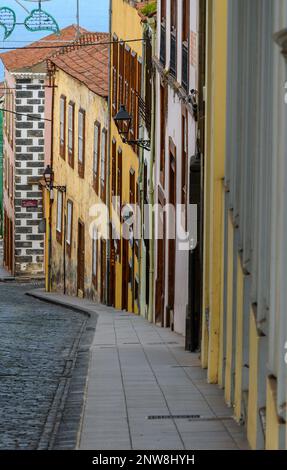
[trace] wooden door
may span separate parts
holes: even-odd
[[[175,295],[175,273],[176,251],[176,223],[175,210],[173,215],[172,213],[169,218],[169,239],[168,244],[169,248],[168,259],[168,305],[166,323],[167,326],[171,326],[171,315],[174,311]],[[169,202],[175,209],[176,203],[176,181],[175,156],[170,152],[169,182]]]
[[[79,221],[78,224],[78,256],[77,277],[77,281],[78,295],[84,295],[84,289],[85,267],[85,227],[83,223]]]
[[[159,237],[157,241],[157,273],[156,290],[155,313],[155,318],[156,324],[161,324],[159,325],[164,326],[164,317],[165,295],[165,259],[166,251],[165,247],[166,239],[166,219],[165,214],[163,211],[162,230],[161,234],[159,230]]]
[[[106,286],[106,241],[102,239],[101,240],[101,303],[103,303],[103,305],[106,301],[106,294],[105,296]]]
[[[124,239],[122,241],[123,245],[122,262],[122,310],[128,310],[128,291],[129,275],[130,271],[129,262],[129,241]]]
[[[112,226],[110,223],[110,235],[111,245],[110,250],[111,250],[110,255],[110,259],[109,280],[109,305],[113,307],[115,307],[115,291],[116,287],[115,278],[116,255],[116,251],[113,238],[113,233]]]

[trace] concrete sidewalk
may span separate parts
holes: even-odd
[[[184,341],[182,337],[166,329],[159,328],[140,317],[118,311],[88,301],[63,296],[59,294],[47,294],[38,290],[31,293],[39,298],[98,315],[96,331],[90,351],[90,361],[84,408],[78,442],[78,449],[101,450],[126,450],[130,449],[143,450],[223,449],[230,450],[248,449],[244,428],[237,425],[232,417],[232,410],[225,405],[222,391],[215,385],[206,384],[206,371],[201,369],[198,355],[184,351]]]

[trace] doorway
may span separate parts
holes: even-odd
[[[175,147],[170,147],[169,170],[169,203],[174,209],[173,213],[169,213],[169,236],[168,245],[169,249],[168,260],[168,303],[166,319],[166,326],[169,327],[174,328],[174,316],[175,294],[175,275],[176,253],[176,218],[175,214],[176,202],[176,151]]]
[[[129,260],[129,241],[124,238],[123,239],[122,241],[123,245],[123,250],[122,271],[122,310],[124,310],[128,311],[128,293],[129,275],[130,271]]]
[[[162,221],[159,216],[158,225],[159,223],[157,246],[157,273],[156,288],[155,311],[155,323],[164,327],[164,317],[165,295],[165,261],[166,251],[165,247],[166,239],[166,215],[163,210],[163,206],[158,203],[161,208],[162,217]]]
[[[85,228],[84,224],[80,221],[78,223],[78,256],[77,277],[77,284],[78,296],[83,297],[84,295],[84,289],[85,285],[84,281],[85,275]]]

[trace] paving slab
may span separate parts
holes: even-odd
[[[178,334],[151,324],[141,317],[90,302],[86,300],[68,297],[58,294],[48,294],[36,289],[32,294],[41,299],[83,311],[89,315],[97,314],[97,324],[90,351],[90,357],[84,405],[77,449],[113,450],[149,450],[220,449],[233,450],[248,449],[245,430],[233,420],[233,410],[224,404],[224,392],[216,386],[207,384],[206,372],[201,369],[199,355],[184,351],[184,338]]]

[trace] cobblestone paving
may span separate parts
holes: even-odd
[[[30,449],[49,448],[53,434],[57,432],[56,426],[59,421],[59,409],[64,406],[62,402],[76,355],[78,343],[86,322],[85,317],[79,313],[41,302],[25,295],[30,286],[13,283],[5,284],[0,284],[0,449]]]

